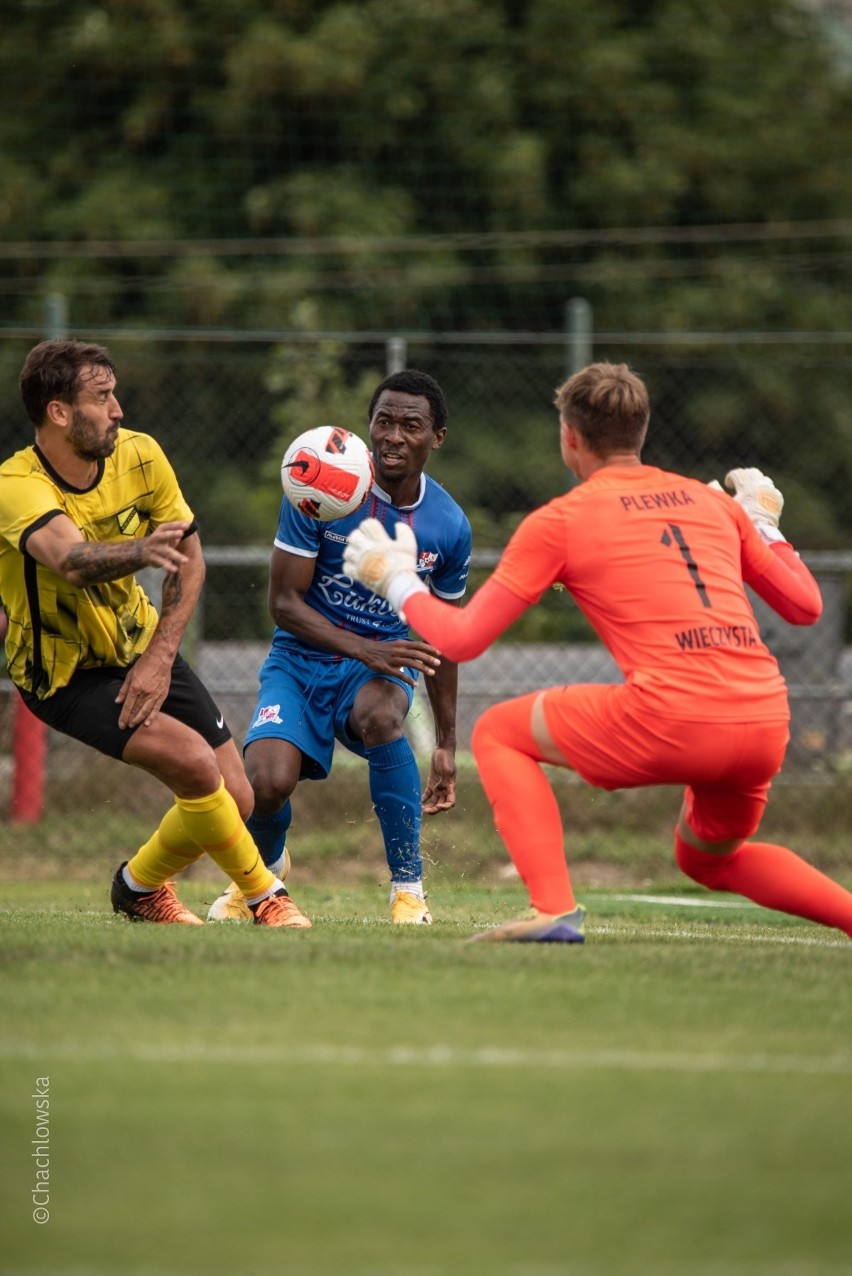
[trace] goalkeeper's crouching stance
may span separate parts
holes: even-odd
[[[473,751],[499,832],[530,894],[531,914],[474,937],[495,941],[581,943],[585,910],[575,900],[565,860],[560,811],[540,764],[563,766],[604,789],[665,785],[684,785],[684,800],[675,832],[675,860],[686,874],[708,888],[739,893],[764,906],[837,928],[852,938],[852,894],[787,848],[755,840],[773,778],[783,764],[789,733],[788,693],[777,663],[761,639],[744,587],[746,583],[788,622],[806,626],[819,620],[822,604],[817,583],[778,529],[784,498],[770,479],[754,468],[732,470],[724,489],[643,464],[640,458],[650,416],[646,386],[626,365],[595,363],[575,374],[557,390],[561,456],[581,484],[528,516],[512,538],[496,570],[467,606],[458,610],[429,595],[415,574],[416,549],[409,529],[401,525],[393,542],[376,521],[366,521],[351,535],[344,562],[348,572],[391,603],[425,639],[454,661],[470,660],[481,653],[555,582],[568,589],[624,672],[623,685],[563,685],[492,706],[473,730]]]

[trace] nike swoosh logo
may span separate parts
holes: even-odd
[[[216,725],[218,729],[222,728],[224,724],[224,717],[221,713],[216,720]]]
[[[244,870],[243,873],[245,875],[249,875],[254,872],[260,862],[260,856],[258,855],[255,861],[252,866],[249,870]]]

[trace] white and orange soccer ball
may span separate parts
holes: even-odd
[[[281,477],[284,494],[294,507],[310,518],[323,522],[342,518],[358,509],[368,497],[375,476],[371,452],[360,437],[341,427],[323,426],[304,431],[289,445],[282,460]]]

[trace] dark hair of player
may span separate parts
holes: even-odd
[[[437,431],[446,427],[448,419],[448,411],[444,394],[440,386],[429,374],[413,369],[406,369],[389,375],[376,387],[369,404],[367,417],[368,422],[372,419],[376,404],[381,394],[386,390],[392,390],[416,396],[425,397],[430,404],[433,431]]]
[[[23,365],[19,381],[22,399],[29,418],[37,427],[45,420],[48,404],[55,399],[71,404],[79,387],[80,372],[87,367],[98,367],[115,375],[115,368],[110,354],[104,347],[73,340],[48,340],[40,343],[31,350]]]

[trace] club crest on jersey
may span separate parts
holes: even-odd
[[[142,523],[142,517],[139,511],[134,505],[126,509],[121,511],[116,515],[119,531],[122,535],[132,537],[136,536]]]
[[[417,571],[429,571],[433,569],[437,563],[438,557],[437,552],[427,551],[422,551],[419,556],[417,566]]]
[[[252,726],[254,728],[268,723],[281,724],[282,720],[279,715],[280,707],[279,703],[262,707],[259,711],[256,719]]]

